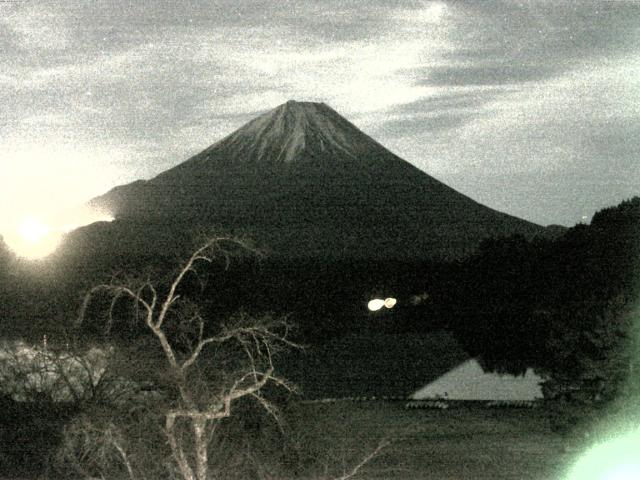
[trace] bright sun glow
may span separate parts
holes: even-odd
[[[14,231],[6,232],[5,239],[10,248],[19,256],[24,258],[33,259],[42,258],[52,253],[57,247],[60,241],[60,232],[55,231],[55,229],[46,222],[36,217],[26,217],[20,221]]]
[[[79,209],[57,217],[53,220],[47,220],[34,216],[25,216],[12,225],[5,226],[2,233],[6,243],[17,256],[32,260],[44,258],[54,252],[60,244],[64,234],[78,227],[98,221],[112,221],[112,216],[84,209]]]
[[[32,244],[38,244],[51,233],[51,227],[45,224],[38,219],[34,218],[27,218],[21,222],[18,228],[18,232],[25,242]]]
[[[638,454],[640,443],[640,430],[633,433],[621,436],[611,441],[596,446],[591,449],[575,464],[566,480],[635,480],[640,478],[640,458]]]

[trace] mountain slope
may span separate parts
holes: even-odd
[[[148,181],[140,181],[120,187],[90,201],[91,205],[110,212],[117,218],[135,225],[162,225],[164,233],[189,227],[214,225],[245,233],[276,254],[291,256],[409,258],[458,257],[472,251],[482,238],[520,233],[528,237],[545,232],[543,228],[483,206],[424,173],[386,149],[325,104],[290,101],[256,118],[230,135],[179,165]]]

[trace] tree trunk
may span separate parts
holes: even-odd
[[[177,463],[184,480],[196,480],[196,479],[183,451],[175,435],[175,417],[170,415],[166,417],[166,432],[172,452],[174,459]]]
[[[208,455],[207,450],[206,427],[206,419],[201,417],[196,417],[192,419],[193,425],[196,454],[196,474],[197,480],[208,480]]]

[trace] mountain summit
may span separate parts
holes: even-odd
[[[323,170],[325,174],[336,169],[354,170],[359,168],[365,175],[368,169],[381,169],[381,157],[387,157],[386,163],[394,156],[393,164],[406,163],[398,158],[324,103],[289,101],[255,118],[237,130],[180,165],[162,174],[158,178],[180,174],[181,171],[206,173],[209,167],[220,173],[218,166],[234,169],[234,173],[242,175],[258,171],[285,174],[300,170],[305,172]],[[377,165],[373,160],[378,159]]]
[[[109,212],[117,219],[138,225],[162,225],[163,235],[181,232],[188,228],[214,226],[250,236],[276,254],[288,256],[318,256],[408,258],[458,257],[474,250],[482,239],[519,233],[528,237],[545,232],[542,227],[490,209],[457,192],[403,160],[372,139],[326,104],[290,101],[255,118],[236,131],[186,161],[148,181],[139,181],[116,188],[89,203]]]
[[[347,158],[358,159],[358,148],[371,141],[367,136],[329,107],[323,103],[297,102],[292,100],[258,117],[214,146],[218,149],[225,149],[228,154],[255,162],[282,163],[288,164],[304,158],[306,153],[312,157],[320,154],[329,155],[335,158]]]

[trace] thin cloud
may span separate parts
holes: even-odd
[[[151,177],[221,138],[257,114],[289,99],[325,101],[406,159],[435,176],[466,188],[474,183],[468,179],[490,173],[494,176],[553,172],[570,183],[579,169],[596,171],[608,152],[623,166],[638,152],[632,125],[638,124],[637,89],[640,24],[640,5],[636,2],[465,0],[372,2],[329,0],[325,2],[221,1],[150,2],[69,0],[64,2],[25,2],[0,6],[0,46],[3,50],[0,98],[6,112],[0,122],[2,163],[13,165],[30,155],[33,141],[51,141],[61,157],[75,158],[93,149],[99,152],[93,165],[112,183]],[[506,204],[477,186],[464,191],[492,206]],[[88,180],[80,173],[59,179],[61,189],[70,190]],[[513,211],[532,201],[513,194]],[[48,160],[34,155],[30,165],[37,170]],[[543,210],[553,216],[553,209],[543,201]],[[609,176],[606,189],[616,191]],[[528,218],[545,218],[539,211]]]

